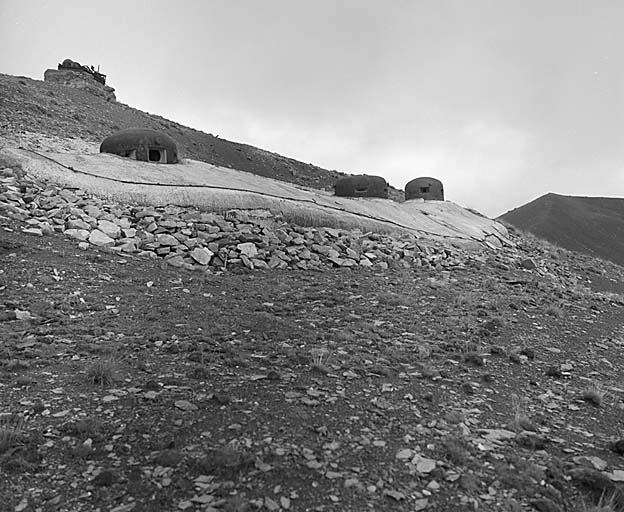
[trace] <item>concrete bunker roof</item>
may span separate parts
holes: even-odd
[[[177,163],[178,159],[176,142],[168,135],[163,132],[149,129],[132,128],[117,132],[104,139],[100,147],[100,152],[115,154],[137,160],[161,163]]]
[[[335,195],[345,197],[371,197],[388,198],[388,184],[384,177],[368,175],[354,175],[340,178],[334,186]]]
[[[405,187],[405,196],[406,200],[414,199],[418,198],[428,200],[444,200],[444,188],[441,181],[432,177],[418,177],[407,183]]]

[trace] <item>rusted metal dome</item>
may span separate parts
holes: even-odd
[[[388,198],[388,184],[383,177],[367,175],[360,175],[344,177],[334,184],[335,195],[343,197],[371,197]]]
[[[407,200],[420,198],[426,200],[437,200],[444,201],[444,190],[442,182],[437,179],[429,177],[420,177],[410,181],[405,187],[405,199]]]
[[[153,130],[145,129],[127,129],[118,132],[104,139],[100,147],[100,152],[116,154],[125,157],[141,161],[156,163],[164,163],[173,164],[178,162],[178,158],[177,147],[175,141],[165,133]]]

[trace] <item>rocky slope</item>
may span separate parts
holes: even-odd
[[[327,511],[395,510],[399,512],[477,510],[487,512],[621,512],[624,508],[624,441],[622,437],[624,344],[624,270],[619,266],[511,232],[512,245],[471,252],[420,239],[289,224],[282,221],[211,214],[165,205],[150,208],[111,202],[83,191],[40,181],[16,168],[0,169],[0,416],[0,497],[6,510],[101,511]],[[37,102],[25,94],[12,110],[3,110],[4,123],[26,122],[23,133],[5,131],[4,140],[25,144],[69,144],[72,149],[93,147],[81,134],[100,128],[61,117],[67,133],[59,133],[55,117],[34,113]]]
[[[252,271],[242,262],[207,271],[155,265],[153,259],[79,246],[55,233],[42,235],[2,212],[0,216],[0,291],[0,492],[8,511],[47,510],[342,511],[378,510],[451,512],[455,510],[608,512],[622,510],[624,466],[621,432],[624,391],[621,385],[624,340],[621,321],[623,277],[614,266],[516,237],[516,249],[425,260],[425,267],[402,268],[402,257],[390,269],[322,266],[323,272],[291,268]],[[307,244],[306,232],[289,231]]]
[[[0,74],[0,138],[7,138],[15,142],[28,133],[37,133],[61,137],[70,134],[77,139],[99,145],[104,138],[118,130],[134,127],[162,130],[176,140],[182,157],[198,160],[224,167],[228,167],[288,182],[321,189],[332,189],[335,181],[345,173],[325,169],[244,144],[228,141],[212,134],[207,134],[184,126],[159,116],[143,112],[121,103],[109,101],[89,91],[26,78]],[[392,189],[392,197],[398,200],[403,198],[402,192]]]

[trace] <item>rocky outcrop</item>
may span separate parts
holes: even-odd
[[[115,89],[109,86],[100,83],[93,78],[90,74],[76,70],[62,69],[58,70],[48,69],[44,73],[44,81],[47,82],[71,87],[85,89],[97,96],[101,96],[108,101],[116,101],[116,97],[114,93]]]

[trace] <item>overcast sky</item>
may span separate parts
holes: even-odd
[[[230,140],[247,143],[330,169],[383,176],[398,189],[417,176],[434,176],[445,182],[446,198],[494,217],[549,192],[570,195],[624,197],[624,2],[620,0],[300,0],[91,1],[83,0],[0,0],[0,73],[43,79],[43,72],[67,58],[99,66],[121,102]]]

